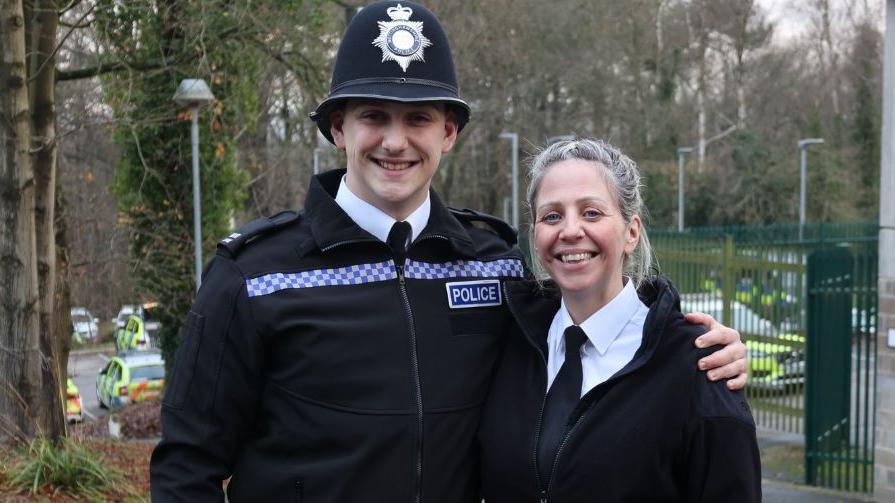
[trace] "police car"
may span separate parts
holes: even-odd
[[[730,306],[732,320],[725,321],[731,327],[739,331],[744,338],[749,357],[750,388],[789,392],[796,391],[805,385],[805,337],[799,333],[785,332],[741,302],[732,299]],[[723,302],[720,295],[713,293],[695,294],[681,294],[681,307],[683,312],[699,311],[710,315],[721,322],[723,315]]]
[[[138,306],[137,311],[127,317],[126,322],[116,330],[115,335],[116,348],[119,353],[131,351],[139,351],[148,350],[156,346],[156,335],[161,325],[155,318],[154,311],[157,306],[157,303],[148,303]]]
[[[117,408],[132,403],[136,403],[158,397],[164,385],[164,362],[160,353],[152,351],[122,353],[110,359],[106,365],[99,372],[96,383],[96,395],[101,408]]]
[[[142,317],[137,315],[130,315],[124,327],[117,329],[115,337],[116,348],[119,353],[130,351],[139,351],[151,349],[151,343],[150,334]]]

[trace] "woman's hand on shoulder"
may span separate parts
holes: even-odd
[[[741,341],[739,332],[718,322],[710,315],[699,312],[685,314],[685,319],[692,324],[704,325],[709,331],[695,340],[696,346],[702,348],[714,345],[724,345],[725,347],[699,360],[698,365],[699,369],[707,371],[707,379],[714,381],[728,378],[727,387],[731,390],[739,390],[746,386],[748,365],[746,345]]]

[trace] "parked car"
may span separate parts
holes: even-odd
[[[796,334],[781,334],[781,343],[762,341],[746,340],[746,345],[749,356],[750,386],[780,391],[795,391],[804,386],[806,361],[804,348],[805,338]]]
[[[164,362],[160,353],[152,351],[124,353],[112,358],[99,372],[96,383],[96,396],[101,408],[117,408],[132,403],[137,403],[159,396],[164,384]]]
[[[121,308],[117,316],[112,320],[115,325],[116,329],[124,328],[130,316],[137,313],[140,306],[136,305],[126,304],[121,306]]]
[[[98,334],[98,318],[94,318],[86,308],[82,307],[72,307],[70,312],[71,314],[73,329],[72,335],[74,340],[81,342],[84,340],[89,340],[95,338]]]
[[[71,423],[77,422],[81,422],[83,418],[83,414],[81,396],[77,387],[71,378],[67,378],[66,401],[66,420]]]
[[[145,324],[142,318],[136,315],[130,315],[125,326],[117,330],[115,339],[117,352],[122,353],[130,351],[145,351],[151,348],[149,333],[145,328]]]
[[[731,320],[724,320],[725,324],[739,331],[745,340],[749,358],[749,387],[785,391],[794,390],[804,385],[805,375],[805,338],[800,334],[782,331],[769,320],[763,318],[747,306],[733,299],[731,303]],[[683,312],[701,311],[722,322],[723,302],[718,294],[682,294],[681,307]]]
[[[155,303],[148,303],[141,306],[138,306],[135,313],[129,316],[124,326],[116,330],[115,335],[116,348],[119,353],[130,351],[141,351],[150,349],[157,346],[157,339],[156,335],[161,325],[154,317]]]

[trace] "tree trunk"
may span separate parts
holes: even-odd
[[[706,121],[705,86],[706,85],[705,72],[704,53],[699,68],[698,85],[696,93],[697,123],[697,169],[698,173],[702,173],[704,168],[706,147]]]
[[[34,176],[29,152],[31,133],[25,57],[25,23],[22,0],[4,0],[0,6],[0,80],[6,87],[5,93],[0,93],[0,199],[0,230],[4,237],[0,242],[0,444],[26,440],[34,434],[36,425],[34,419],[39,401],[41,373],[39,352],[38,285],[37,277],[34,202]]]
[[[55,215],[57,148],[55,124],[55,60],[54,53],[58,23],[58,12],[54,0],[36,0],[31,23],[35,50],[29,70],[33,143],[33,163],[35,179],[35,229],[39,294],[39,315],[42,382],[42,397],[39,415],[41,430],[47,438],[55,439],[65,434],[65,421],[63,411],[58,358],[56,324],[53,320],[56,284],[56,246],[54,222]]]
[[[745,129],[747,117],[745,83],[746,66],[745,65],[745,56],[749,31],[748,26],[754,7],[752,0],[746,0],[739,4],[739,9],[734,11],[737,17],[737,24],[735,29],[736,37],[734,37],[735,59],[735,68],[734,70],[736,91],[737,113],[737,117],[736,124],[739,129]]]
[[[697,138],[696,143],[697,171],[702,174],[705,161],[707,108],[705,96],[707,83],[707,70],[706,54],[708,47],[708,38],[702,12],[697,9],[687,9],[686,21],[689,35],[689,48],[695,52],[694,58],[697,69],[695,99],[695,103],[697,118]],[[696,26],[694,26],[693,14],[697,15]]]
[[[823,0],[819,2],[822,17],[821,38],[821,62],[825,71],[823,72],[829,76],[828,83],[830,90],[833,115],[836,117],[840,116],[840,111],[838,77],[839,72],[838,65],[838,56],[832,40],[832,35],[829,0]]]
[[[58,378],[56,399],[62,398],[63,407],[57,407],[63,431],[65,427],[64,401],[67,385],[67,367],[71,344],[72,323],[71,318],[71,298],[69,286],[68,234],[64,219],[59,218],[56,228],[56,247],[55,251],[57,268],[55,274],[57,278],[53,306],[55,316],[53,316],[53,325],[50,332],[53,336],[55,361],[56,361],[55,369]],[[56,194],[57,200],[56,208],[62,207],[61,191],[57,190]]]

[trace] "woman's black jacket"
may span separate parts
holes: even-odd
[[[679,295],[667,280],[654,277],[639,289],[640,298],[649,308],[643,340],[632,361],[611,378],[585,394],[573,415],[572,426],[559,450],[549,487],[542,487],[535,460],[537,433],[546,390],[546,339],[550,323],[559,306],[559,295],[551,285],[541,289],[533,282],[506,283],[504,287],[508,305],[516,322],[496,374],[479,434],[482,456],[483,491],[487,503],[557,502],[757,502],[761,500],[760,465],[753,419],[742,392],[728,392],[724,382],[711,382],[697,368],[696,361],[716,348],[697,349],[692,342],[706,330],[687,323],[681,314]]]

